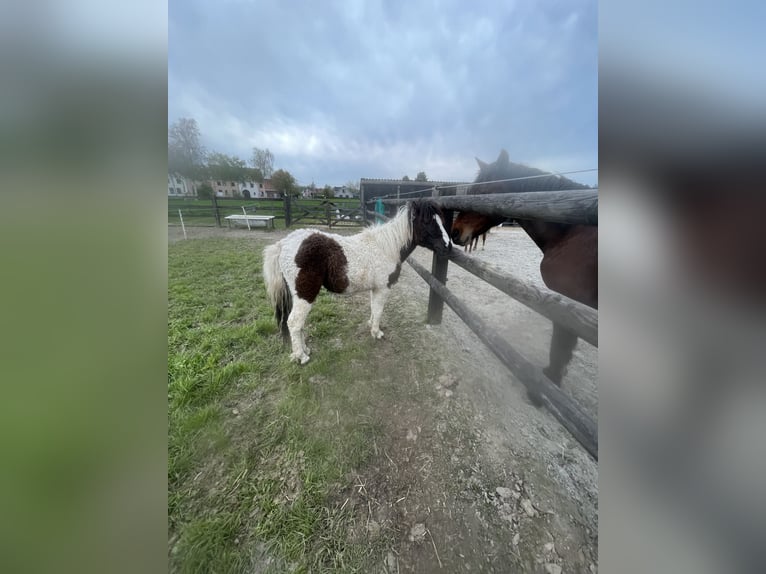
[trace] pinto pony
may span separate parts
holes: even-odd
[[[425,200],[414,200],[400,208],[396,216],[383,225],[374,226],[352,236],[344,236],[308,229],[297,230],[264,250],[263,274],[267,291],[283,336],[291,340],[292,347],[291,360],[304,365],[309,359],[310,349],[306,346],[303,328],[308,314],[322,286],[333,293],[351,293],[370,290],[372,313],[368,322],[373,338],[380,339],[385,335],[380,329],[380,318],[391,287],[398,281],[402,263],[419,244],[444,255],[451,247],[450,238],[444,226],[442,212],[435,203]]]
[[[548,288],[593,308],[598,308],[598,230],[597,226],[563,224],[532,220],[517,219],[520,225],[544,254],[540,268],[543,281]],[[585,188],[585,186],[555,175],[519,181],[497,181],[513,178],[521,166],[511,163],[506,151],[502,150],[497,160],[490,165],[477,159],[480,171],[468,194],[481,194]],[[554,322],[548,365],[542,372],[557,385],[561,386],[562,379],[577,342],[577,335]],[[485,215],[472,212],[461,212],[454,221],[451,235],[454,243],[465,246],[508,218]]]

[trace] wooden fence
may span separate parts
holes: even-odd
[[[338,200],[321,200],[287,197],[276,199],[239,199],[214,197],[209,200],[197,200],[168,203],[168,223],[179,224],[181,216],[187,227],[197,226],[218,227],[226,226],[226,215],[271,215],[280,222],[279,227],[289,228],[295,224],[308,225],[325,225],[332,228],[345,227],[358,227],[365,224],[361,204],[357,199],[353,202]]]
[[[406,261],[430,286],[427,320],[429,324],[441,323],[443,307],[445,302],[529,390],[543,396],[546,405],[563,426],[577,439],[594,459],[598,460],[598,435],[596,422],[570,397],[544,375],[541,368],[534,365],[515,349],[445,286],[449,261],[453,262],[549,319],[562,324],[590,344],[598,346],[598,311],[550,290],[535,286],[503,273],[491,265],[452,249],[447,256],[433,255],[431,273],[410,258]],[[579,190],[568,192],[543,192],[465,196],[433,197],[443,207],[447,229],[451,226],[454,211],[461,208],[510,218],[534,219],[567,223],[597,224],[598,197],[596,190]],[[388,217],[367,209],[364,214],[371,219]],[[394,206],[402,204],[407,200],[383,200],[383,204]]]

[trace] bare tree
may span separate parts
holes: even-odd
[[[265,178],[270,178],[274,172],[274,156],[268,148],[262,149],[255,147],[253,150],[252,162],[253,166],[261,172]]]
[[[195,118],[180,118],[168,127],[168,164],[169,170],[194,179],[202,179],[206,156],[206,152],[200,142],[200,131]]]

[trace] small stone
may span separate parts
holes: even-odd
[[[555,549],[554,544],[553,542],[549,542],[544,545],[544,551],[547,553],[553,553]]]
[[[233,414],[237,416],[239,415],[239,410],[235,408],[232,410],[232,414]]]
[[[415,441],[417,438],[417,434],[415,433],[410,429],[408,429],[406,437],[406,440],[411,441]]]
[[[451,390],[447,389],[445,392],[445,397],[449,398],[450,397],[454,394],[453,393]]]
[[[525,498],[521,500],[521,506],[525,513],[530,517],[537,516],[537,512],[530,500]]]
[[[458,385],[458,381],[454,376],[450,375],[441,375],[439,378],[439,383],[445,388],[451,389]]]
[[[397,559],[391,550],[386,555],[385,561],[385,565],[388,572],[392,574],[398,571]]]
[[[380,532],[380,525],[375,521],[370,521],[367,525],[367,530],[371,537],[377,537]]]
[[[442,385],[441,384],[437,384],[436,386],[435,384],[435,388],[437,391],[442,389]]]
[[[496,488],[496,492],[502,499],[506,499],[512,496],[512,492],[511,489],[504,487],[501,486]]]
[[[520,538],[520,535],[517,531],[512,538],[512,542],[513,546],[518,546]]]
[[[409,540],[415,542],[421,542],[425,538],[426,530],[425,525],[421,523],[417,523],[412,527],[410,531]]]
[[[552,563],[548,563],[544,566],[546,574],[561,574],[562,570],[562,569],[558,564]]]

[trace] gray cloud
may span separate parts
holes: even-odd
[[[597,167],[597,11],[595,1],[572,2],[552,7],[530,1],[499,5],[489,2],[392,3],[380,2],[174,2],[169,3],[169,118],[196,117],[208,148],[249,157],[252,146],[269,147],[275,153],[277,165],[292,171],[301,182],[338,183],[361,177],[397,177],[423,170],[433,179],[472,179],[475,173],[474,155],[492,160],[504,146],[513,160],[557,171]],[[596,174],[585,174],[575,179],[595,184]]]

